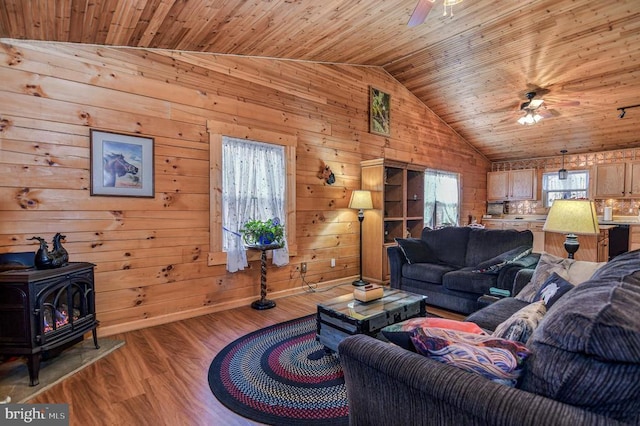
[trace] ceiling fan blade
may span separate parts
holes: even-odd
[[[427,17],[435,2],[435,0],[419,0],[407,24],[408,27],[413,27],[419,25],[423,23]]]
[[[537,112],[537,113],[546,119],[546,118],[550,118],[557,117],[561,115],[560,112],[554,109],[546,109],[542,110]]]
[[[580,105],[580,101],[566,101],[562,102],[553,102],[553,104],[554,106],[571,107],[579,106]]]

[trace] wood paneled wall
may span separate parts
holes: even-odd
[[[206,121],[210,119],[292,134],[298,136],[296,190],[298,253],[287,267],[268,269],[269,293],[275,296],[305,289],[299,271],[300,262],[308,262],[307,282],[346,281],[358,273],[358,224],[355,212],[348,209],[349,194],[360,185],[360,160],[383,157],[462,173],[463,195],[462,218],[469,214],[479,216],[485,211],[487,161],[381,68],[154,50],[0,40],[0,220],[0,252],[35,251],[37,247],[28,238],[38,235],[50,240],[57,231],[66,235],[66,246],[72,260],[96,263],[97,310],[103,336],[249,303],[259,295],[259,264],[243,272],[228,274],[223,266],[207,266],[210,216],[218,213],[209,211],[209,152]],[[90,196],[89,128],[155,137],[155,195],[154,199]],[[368,88],[370,84],[391,94],[392,138],[368,134]],[[330,186],[317,176],[324,161],[336,175],[336,183]],[[330,258],[336,258],[336,268],[330,268]]]

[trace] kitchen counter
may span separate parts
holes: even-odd
[[[604,221],[600,215],[598,220],[601,233],[597,236],[580,236],[581,248],[576,254],[578,260],[599,261],[607,261],[610,257],[622,252],[640,249],[640,222],[637,216],[613,216],[612,221]],[[483,218],[482,222],[487,229],[505,229],[530,230],[533,234],[533,251],[537,253],[546,252],[563,257],[565,253],[563,245],[565,236],[560,233],[546,232],[543,229],[546,219],[546,215],[504,215],[501,217]]]
[[[501,217],[483,218],[482,222],[492,221],[497,223],[506,222],[533,222],[538,223],[546,221],[546,216],[532,215],[505,215]],[[614,216],[613,220],[605,221],[600,215],[598,218],[598,222],[600,226],[607,226],[611,227],[623,225],[640,225],[640,222],[638,216]]]

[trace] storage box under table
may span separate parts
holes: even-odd
[[[368,302],[362,302],[355,300],[353,295],[349,294],[335,298],[319,304],[317,308],[317,340],[330,350],[337,352],[338,345],[342,340],[350,335],[365,334],[376,337],[382,328],[388,325],[394,324],[413,317],[426,316],[426,296],[415,294],[393,289],[385,289],[384,296],[380,299]]]

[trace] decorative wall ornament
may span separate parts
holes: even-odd
[[[154,197],[154,138],[98,131],[91,129],[91,195],[138,197]]]
[[[391,136],[390,107],[390,95],[380,90],[370,86],[370,103],[369,107],[370,119],[370,132],[373,133],[385,136]]]
[[[335,176],[333,172],[331,171],[330,166],[323,162],[320,171],[318,174],[319,178],[324,180],[327,184],[331,185],[336,182],[335,181]]]

